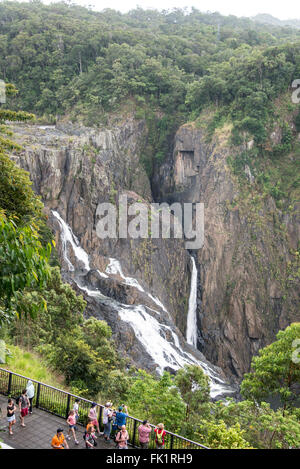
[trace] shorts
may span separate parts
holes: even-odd
[[[69,425],[69,429],[77,428],[76,427],[76,425]]]
[[[98,423],[97,419],[93,419],[95,420],[91,421],[91,423],[93,426],[97,426],[98,424]]]
[[[140,445],[141,449],[148,449],[149,445],[149,442],[144,443],[140,442]]]
[[[7,422],[10,422],[8,423],[15,421],[16,419],[15,420],[15,415],[12,416],[8,417],[7,418]]]
[[[28,415],[28,408],[26,407],[27,408],[22,408],[21,411],[21,417],[24,417]]]

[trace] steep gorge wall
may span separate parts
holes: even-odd
[[[88,279],[91,285],[97,285],[103,293],[125,304],[146,304],[155,310],[160,309],[160,314],[166,317],[166,325],[171,321],[178,326],[178,334],[185,329],[190,286],[190,257],[185,249],[183,239],[99,239],[96,233],[96,211],[99,203],[110,202],[116,206],[120,194],[126,194],[129,202],[143,201],[149,204],[152,200],[150,182],[140,162],[140,154],[146,131],[144,123],[130,118],[108,129],[97,130],[69,125],[60,125],[55,128],[25,125],[13,125],[14,137],[25,149],[20,153],[11,155],[17,164],[29,172],[35,192],[42,197],[49,219],[49,224],[55,234],[63,269],[63,275],[69,281],[69,274],[63,259],[63,248],[60,236],[60,226],[51,211],[55,209],[72,229],[79,240],[81,247],[88,253],[92,269],[104,272],[112,257],[120,261],[124,275],[133,277],[169,311],[170,317],[144,294],[137,289],[124,285],[123,280],[118,273],[114,278],[104,279],[91,274]],[[142,353],[140,346],[133,346],[134,338],[130,329],[121,325],[115,313],[108,307],[96,305],[94,299],[88,298],[88,311],[91,315],[96,310],[99,317],[109,320],[116,339],[135,358],[135,362],[146,366],[147,360],[141,359]],[[69,252],[72,261],[73,253]]]
[[[208,359],[223,369],[226,373],[241,378],[249,369],[252,357],[260,348],[273,341],[278,330],[284,328],[292,322],[300,319],[299,300],[299,258],[296,254],[300,237],[299,203],[294,205],[290,212],[279,210],[271,197],[265,197],[253,190],[250,183],[243,188],[232,174],[227,163],[227,158],[234,151],[226,144],[230,129],[224,129],[208,144],[203,130],[192,124],[183,126],[176,133],[173,154],[156,175],[154,183],[157,198],[171,202],[204,202],[205,218],[205,246],[196,253],[199,275],[198,298],[198,347]]]
[[[228,147],[226,131],[218,135],[212,143],[207,143],[203,130],[191,125],[184,125],[176,133],[173,153],[155,175],[152,184],[156,200],[172,202],[203,202],[205,209],[205,243],[203,248],[194,252],[198,270],[198,348],[210,361],[223,369],[226,375],[241,378],[249,369],[252,356],[263,346],[274,340],[276,332],[299,318],[299,284],[293,274],[297,267],[293,253],[297,249],[300,231],[299,204],[289,213],[279,211],[271,197],[257,199],[251,191],[243,191],[227,166],[227,158],[232,150]],[[54,129],[23,125],[14,128],[17,139],[26,148],[19,155],[11,155],[19,165],[29,171],[36,192],[41,195],[49,215],[49,221],[59,241],[58,223],[51,215],[51,209],[56,210],[71,227],[89,256],[93,267],[103,272],[111,257],[121,260],[125,274],[137,278],[145,288],[165,305],[179,331],[185,337],[191,273],[190,258],[182,240],[155,240],[99,239],[96,234],[96,209],[99,202],[116,202],[119,194],[125,191],[130,200],[152,202],[152,195],[149,180],[139,160],[146,131],[143,122],[128,119],[110,129],[96,130],[63,126]],[[128,350],[133,349],[132,355],[137,363],[142,353],[140,346],[134,348],[134,338],[131,331],[118,323],[110,309],[102,305],[104,319],[108,317],[116,338]],[[101,279],[101,288],[104,293],[128,304],[139,304],[139,293],[123,285]],[[97,307],[90,298],[88,310],[92,312]],[[90,280],[99,286],[99,280],[91,276]],[[147,359],[139,363],[146,367]]]

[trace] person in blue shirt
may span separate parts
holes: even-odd
[[[116,422],[118,429],[121,429],[123,425],[126,425],[126,418],[128,415],[128,413],[127,406],[123,405],[121,407],[120,405],[118,412],[116,412]]]

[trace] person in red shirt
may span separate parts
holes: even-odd
[[[165,438],[166,432],[164,429],[164,425],[163,423],[159,423],[155,429],[154,431],[156,435],[155,441],[156,443],[156,448],[159,449],[164,449],[165,445]]]

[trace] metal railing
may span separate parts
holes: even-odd
[[[80,399],[80,412],[78,424],[82,425],[86,425],[88,421],[88,416],[92,401],[86,399],[48,385],[27,377],[17,374],[5,369],[0,368],[0,394],[13,398],[17,398],[26,387],[28,380],[32,381],[35,389],[33,401],[33,406],[47,412],[62,418],[67,419],[70,409],[72,409],[76,399]],[[185,438],[172,432],[166,431],[165,444],[165,449],[210,449],[203,445]],[[129,436],[129,444],[134,447],[139,448],[138,426],[142,421],[129,415],[126,420],[126,426]],[[97,403],[97,410],[99,425],[101,429],[103,428],[102,417],[104,406]],[[152,430],[150,438],[149,448],[155,448],[155,435]],[[151,427],[156,428],[152,424]]]

